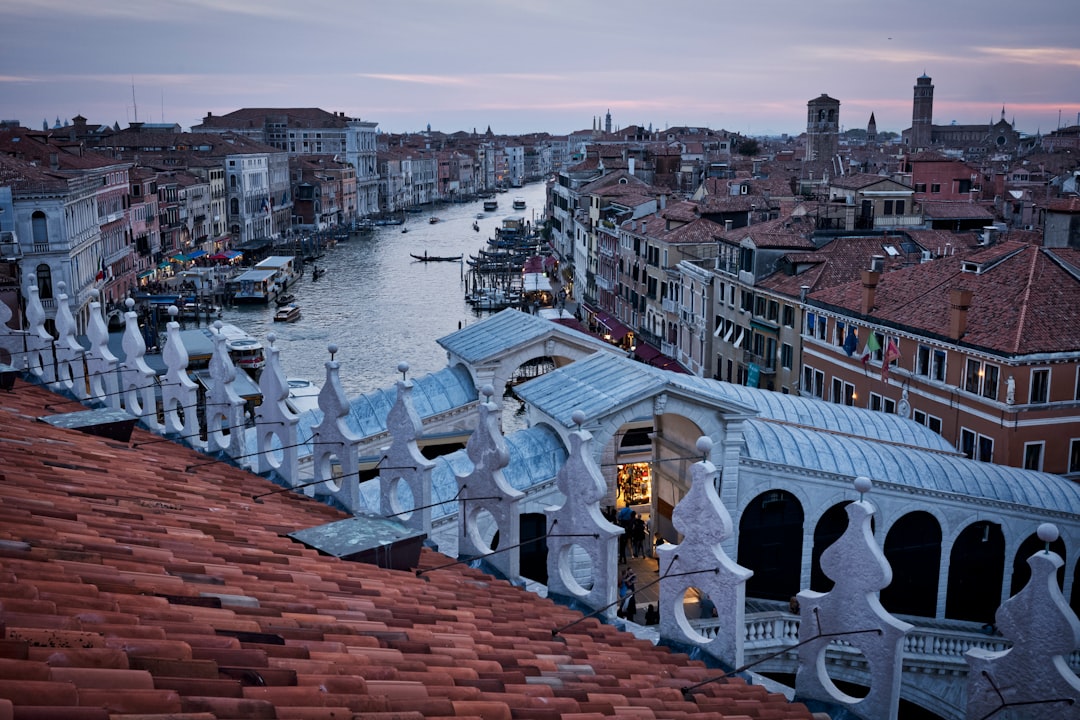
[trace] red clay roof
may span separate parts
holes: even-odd
[[[963,343],[1008,355],[1077,351],[1080,346],[1080,324],[1076,324],[1076,308],[1080,306],[1080,279],[1063,267],[1052,251],[1027,242],[1008,241],[884,273],[877,287],[872,317],[899,326],[944,336],[948,336],[950,320],[950,291],[955,288],[973,290]],[[816,300],[858,312],[863,292],[861,281],[852,281],[811,295]]]
[[[594,718],[615,714],[640,718],[811,718],[806,708],[737,679],[709,683],[685,700],[680,689],[720,674],[697,662],[590,618],[553,636],[552,631],[581,618],[581,614],[461,564],[417,575],[324,556],[285,537],[288,533],[343,518],[342,513],[295,493],[279,493],[256,503],[253,496],[276,488],[265,480],[136,428],[130,444],[51,426],[35,418],[80,407],[20,379],[0,409],[0,716],[104,719],[126,714],[180,719],[243,718]],[[447,558],[425,548],[421,568],[447,564]]]

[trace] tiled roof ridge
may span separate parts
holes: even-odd
[[[1027,264],[1026,280],[1021,302],[1019,306],[1019,316],[1015,325],[1010,344],[1008,348],[1011,352],[1019,352],[1027,329],[1028,321],[1031,312],[1030,301],[1035,281],[1036,269],[1040,260],[1040,253],[1038,248],[1032,248],[1036,251],[1031,252]]]

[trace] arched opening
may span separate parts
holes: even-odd
[[[230,201],[230,215],[239,215],[239,200],[236,198],[232,198]]]
[[[985,520],[970,525],[961,532],[953,546],[950,557],[945,616],[949,618],[993,624],[996,611],[1000,603],[1004,564],[1004,537],[1000,525]]]
[[[852,501],[848,501],[833,506],[824,513],[815,528],[812,555],[810,590],[821,592],[829,592],[835,583],[821,569],[820,562],[821,554],[847,531],[848,519],[845,507]]]
[[[747,583],[747,596],[780,600],[787,600],[800,590],[800,574],[803,536],[803,509],[795,496],[783,490],[769,490],[753,499],[742,513],[739,530],[738,564],[753,570],[754,574]]]
[[[49,242],[47,219],[45,213],[39,210],[34,212],[31,217],[31,228],[33,241],[35,245],[43,245],[47,246]]]
[[[53,298],[51,269],[48,264],[42,263],[37,266],[35,274],[36,284],[38,288],[38,297],[43,300]]]
[[[884,607],[893,613],[935,617],[936,609],[939,571],[941,559],[941,528],[932,514],[922,511],[916,511],[903,516],[891,527],[885,539],[884,553],[892,568],[893,578],[891,584],[880,592],[880,599]]]
[[[1046,550],[1046,544],[1033,533],[1023,541],[1014,558],[1010,597],[1016,594],[1025,587],[1031,576],[1031,570],[1027,561],[1033,554]],[[1057,554],[1064,560],[1066,551],[1064,542],[1060,537],[1049,545],[1049,550]],[[1057,576],[1059,588],[1064,588],[1065,570],[1064,564],[1058,569]]]

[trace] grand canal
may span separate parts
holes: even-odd
[[[328,272],[313,281],[310,264],[302,279],[290,289],[302,311],[301,320],[291,323],[274,323],[274,306],[237,306],[224,309],[222,319],[265,341],[268,333],[274,333],[286,375],[324,383],[328,344],[336,344],[342,384],[349,397],[391,386],[401,376],[396,369],[401,360],[409,363],[413,378],[446,367],[446,356],[436,339],[483,318],[465,300],[465,278],[468,267],[464,262],[417,262],[409,254],[467,257],[483,247],[507,215],[518,215],[535,224],[544,213],[545,183],[534,183],[497,195],[499,210],[483,213],[482,201],[438,206],[424,213],[406,215],[407,234],[398,226],[382,227],[367,235],[355,235],[325,250],[315,264]],[[511,209],[514,197],[526,199],[526,210]],[[439,223],[429,224],[431,214],[441,218]],[[479,222],[480,231],[473,230],[473,221]]]

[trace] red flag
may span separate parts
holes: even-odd
[[[881,380],[888,383],[888,378],[890,365],[893,360],[897,360],[902,356],[895,341],[891,337],[888,341],[886,349],[883,355],[883,361],[881,373]]]

